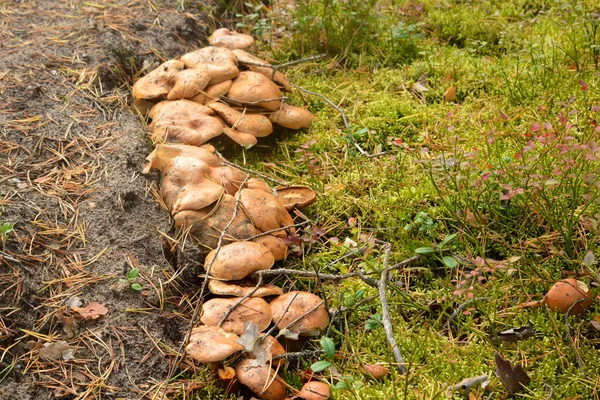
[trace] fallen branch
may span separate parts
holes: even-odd
[[[389,306],[387,299],[386,290],[390,271],[387,266],[389,261],[389,257],[391,250],[391,244],[387,243],[385,246],[384,265],[383,263],[384,268],[381,274],[381,277],[377,285],[382,309],[382,322],[388,342],[392,349],[393,354],[401,374],[405,374],[406,370],[405,363],[396,341],[391,320]]]

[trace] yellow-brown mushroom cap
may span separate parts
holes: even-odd
[[[281,106],[281,91],[275,83],[261,74],[250,71],[243,71],[233,81],[232,85],[228,92],[227,97],[235,102],[239,102],[242,106],[246,106],[250,105],[275,111]]]
[[[221,247],[217,253],[217,249],[210,252],[206,258],[204,264],[206,269],[210,265],[210,275],[216,278],[226,280],[238,280],[242,279],[256,271],[261,270],[270,269],[274,263],[274,258],[269,249],[257,243],[244,241],[229,244]]]
[[[293,334],[306,335],[314,335],[328,326],[329,322],[329,316],[326,309],[322,303],[322,299],[311,293],[299,291],[292,291],[275,298],[270,304],[273,316],[273,320],[280,330],[285,330]],[[293,323],[297,318],[300,318],[297,322]],[[309,313],[314,307],[315,309]]]
[[[314,116],[308,111],[302,108],[288,105],[289,104],[282,103],[280,108],[272,113],[271,112],[270,118],[271,122],[292,129],[308,128],[314,119]]]
[[[251,321],[255,323],[260,333],[267,328],[272,320],[271,310],[268,303],[260,297],[252,297],[245,299],[241,304],[237,304],[242,297],[236,297],[234,298],[215,298],[203,303],[201,320],[205,325],[216,326],[220,323],[223,317],[232,307],[236,306],[229,314],[221,326],[225,331],[241,335],[244,333],[246,323]]]
[[[220,361],[239,351],[244,349],[237,341],[239,337],[233,333],[229,333],[218,327],[214,326],[204,326],[204,325],[193,329],[188,343],[186,347],[186,355],[201,362],[213,362]]]
[[[249,35],[244,34],[232,31],[226,28],[221,28],[216,30],[215,30],[209,38],[209,43],[211,46],[222,47],[230,49],[246,49],[252,47],[254,44],[254,39]]]
[[[241,384],[246,386],[262,400],[283,400],[285,397],[286,388],[281,378],[267,365],[262,365],[255,360],[251,359],[243,359],[235,368],[237,378]]]

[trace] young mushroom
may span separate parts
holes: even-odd
[[[571,278],[558,281],[551,287],[546,295],[544,300],[546,304],[550,309],[564,313],[565,313],[571,309],[570,314],[573,315],[577,315],[581,314],[589,308],[593,301],[590,295],[590,290],[584,282]]]
[[[310,381],[303,385],[302,389],[291,399],[295,400],[297,399],[310,400],[325,400],[329,399],[331,395],[330,386],[326,383],[315,381]]]
[[[309,336],[317,335],[329,325],[329,316],[323,304],[323,301],[317,296],[311,293],[299,291],[292,291],[275,298],[270,304],[274,322],[287,338],[296,339],[298,335]]]

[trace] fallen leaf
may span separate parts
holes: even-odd
[[[535,331],[532,327],[528,326],[521,326],[523,327],[515,328],[503,331],[498,334],[497,338],[492,338],[503,342],[515,342],[529,338],[535,335]]]
[[[535,308],[540,307],[543,303],[542,299],[537,301],[530,301],[522,303],[518,305],[518,308]]]
[[[451,102],[455,101],[456,97],[456,86],[450,86],[445,92],[443,95],[443,101],[446,102]]]
[[[497,366],[496,375],[511,395],[519,392],[530,383],[531,379],[530,378],[520,365],[511,366],[510,362],[502,358],[499,353],[495,353],[494,357]]]
[[[76,312],[82,319],[87,320],[92,319],[96,319],[108,313],[108,309],[103,305],[95,302],[90,302],[87,306],[83,308],[79,307],[72,307],[72,311]]]
[[[40,349],[38,353],[39,357],[47,361],[56,360],[63,360],[67,361],[74,358],[73,354],[73,350],[67,342],[63,341],[52,343],[46,343],[43,348]]]
[[[450,394],[453,392],[458,391],[464,394],[468,394],[472,388],[476,385],[481,384],[482,387],[486,387],[489,382],[489,377],[486,375],[482,375],[480,376],[466,378],[461,381],[455,385],[448,387],[448,393]]]
[[[58,322],[62,325],[63,330],[67,336],[68,339],[71,339],[77,335],[78,331],[76,321],[74,320],[74,316],[66,314],[59,314],[57,317]]]

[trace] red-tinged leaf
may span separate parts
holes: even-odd
[[[86,320],[91,319],[96,319],[107,314],[108,310],[104,305],[94,302],[90,302],[87,306],[83,308],[79,307],[73,307],[72,310],[79,315],[82,319]]]
[[[504,359],[496,352],[494,356],[497,367],[496,375],[511,395],[520,392],[524,387],[528,386],[531,380],[530,378],[520,365],[516,365],[512,367],[510,362]]]

